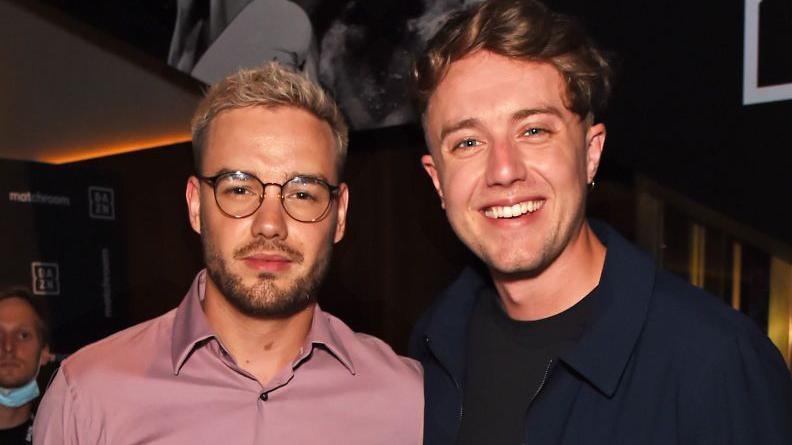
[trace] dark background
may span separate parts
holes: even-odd
[[[549,7],[579,17],[602,47],[610,52],[617,68],[618,80],[610,111],[604,118],[609,128],[604,161],[645,173],[665,185],[785,242],[792,243],[792,206],[785,204],[790,190],[788,176],[792,166],[790,139],[787,130],[792,120],[792,101],[742,106],[744,0],[712,2],[625,0],[592,1],[580,0],[547,0]],[[90,2],[74,0],[45,0],[124,40],[128,40],[164,61],[175,18],[175,3],[150,0]],[[343,0],[301,1],[315,19],[318,33],[328,26],[328,21],[340,15],[357,23],[366,23],[373,34],[369,41],[380,51],[388,40],[396,45],[403,39],[404,21],[419,16],[433,0],[359,2]],[[762,2],[761,23],[760,84],[791,80],[792,4],[789,0],[767,0]],[[366,63],[378,63],[369,57]]]
[[[89,187],[96,186],[114,190],[117,198],[116,179],[102,171],[79,165],[55,166],[40,163],[0,160],[0,243],[3,247],[3,261],[0,270],[0,286],[24,285],[30,288],[36,288],[31,268],[33,262],[56,263],[58,267],[57,289],[44,289],[57,292],[45,296],[53,316],[52,349],[56,352],[68,352],[130,324],[130,295],[127,283],[127,260],[121,236],[124,232],[123,225],[130,222],[126,213],[128,205],[121,209],[115,204],[115,219],[96,219],[90,217]],[[9,193],[30,192],[68,199],[69,206],[11,201]],[[108,280],[104,275],[103,249],[106,249]]]
[[[610,52],[618,73],[613,102],[604,120],[609,130],[600,178],[601,187],[592,194],[592,213],[603,217],[630,237],[634,235],[633,175],[643,173],[663,185],[787,244],[792,244],[792,207],[788,202],[792,144],[788,131],[792,118],[792,100],[742,106],[743,39],[744,1],[709,2],[618,0],[610,1],[560,0],[547,2],[554,8],[580,17],[599,43]],[[439,290],[449,283],[471,256],[450,231],[430,183],[418,163],[425,146],[418,126],[411,125],[352,132],[347,175],[351,193],[348,233],[337,249],[321,299],[323,307],[340,316],[356,329],[378,335],[403,352],[410,326]],[[116,227],[125,259],[128,325],[158,315],[177,305],[202,263],[199,239],[188,226],[183,188],[192,166],[189,144],[172,146],[81,162],[70,167],[100,172],[117,183],[117,212],[124,217]],[[68,10],[104,32],[134,43],[164,61],[176,7],[170,2],[90,2],[47,0],[49,4]],[[767,35],[766,29],[792,30],[788,13],[763,15],[763,48],[784,48],[787,36]],[[771,60],[789,60],[788,56],[772,58],[772,49],[761,60],[764,78],[784,78],[786,67]],[[377,9],[361,9],[362,21],[368,12],[382,21]],[[390,8],[398,3],[389,1],[382,3]],[[411,8],[421,2],[406,2]]]

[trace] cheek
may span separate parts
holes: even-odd
[[[290,227],[289,232],[289,236],[286,242],[303,253],[307,261],[314,261],[319,256],[327,254],[334,244],[335,224],[327,219],[319,223],[311,224],[306,224],[301,227]]]
[[[551,156],[548,156],[541,164],[537,164],[537,168],[554,186],[556,192],[576,191],[580,187],[580,183],[586,183],[586,163],[585,152],[572,142],[567,142],[566,149],[554,151]]]
[[[237,220],[229,218],[217,212],[210,211],[202,214],[202,236],[212,244],[213,248],[223,253],[228,253],[232,251],[242,243],[246,238],[245,234],[250,232],[246,225],[248,222],[244,219]]]
[[[447,165],[441,178],[441,183],[445,198],[446,204],[448,210],[454,210],[467,204],[471,197],[475,189],[477,180],[483,173],[477,169],[475,164],[471,162],[469,163],[456,163]]]

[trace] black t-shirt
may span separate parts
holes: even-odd
[[[469,329],[467,368],[463,397],[463,410],[457,445],[464,445],[514,445],[521,444],[525,436],[524,426],[526,413],[548,370],[550,362],[577,343],[593,316],[594,291],[569,309],[549,318],[533,321],[519,321],[509,318],[502,308],[495,290],[490,288],[481,292],[472,313]]]
[[[33,421],[32,417],[25,422],[15,427],[7,429],[0,429],[0,444],[5,445],[26,445],[32,443],[30,437]]]

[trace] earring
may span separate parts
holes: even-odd
[[[594,190],[596,186],[596,182],[593,180],[587,185],[589,186],[589,190],[592,191]]]

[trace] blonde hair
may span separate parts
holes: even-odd
[[[255,106],[268,107],[289,106],[299,108],[309,112],[330,125],[337,149],[336,167],[340,179],[346,157],[348,142],[348,128],[342,113],[333,98],[320,86],[303,75],[286,68],[276,62],[269,62],[255,69],[242,69],[230,75],[210,88],[196,110],[191,123],[192,140],[195,168],[200,172],[206,134],[213,119],[223,111]]]

